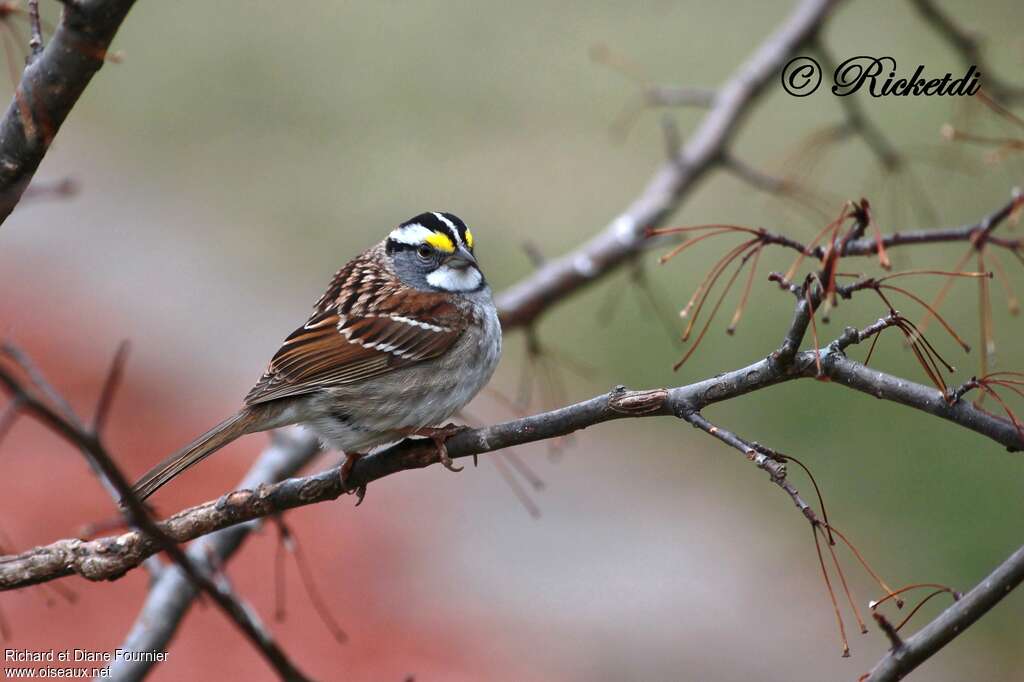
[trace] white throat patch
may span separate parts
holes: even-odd
[[[447,265],[442,265],[425,276],[427,281],[432,286],[446,291],[461,292],[476,290],[481,284],[482,276],[478,269],[472,266],[461,269],[453,268]]]

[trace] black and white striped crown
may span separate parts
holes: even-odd
[[[392,231],[388,238],[390,242],[407,245],[418,245],[426,243],[443,252],[452,253],[461,246],[473,252],[474,240],[472,233],[462,220],[453,214],[441,212],[424,212],[404,222]]]

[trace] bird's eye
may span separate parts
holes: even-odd
[[[433,254],[433,250],[430,246],[423,244],[425,245],[420,245],[417,249],[417,254],[419,258],[426,261],[431,259]]]

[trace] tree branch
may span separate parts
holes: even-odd
[[[682,418],[707,406],[783,382],[817,376],[815,351],[802,351],[786,369],[766,359],[694,384],[668,389],[629,391],[621,388],[563,408],[496,425],[463,431],[447,441],[448,452],[453,459],[486,453],[507,447],[562,436],[596,424],[618,419],[673,415]],[[0,557],[0,591],[24,587],[75,573],[91,580],[115,580],[161,547],[144,533],[134,531],[87,542],[69,538],[13,556]],[[159,524],[160,530],[177,543],[185,542],[227,527],[302,506],[335,499],[342,494],[338,467],[317,474],[230,493],[219,499],[179,512]],[[950,405],[940,391],[868,367],[847,358],[835,343],[823,350],[821,361],[824,372],[837,384],[880,398],[904,404],[973,430],[1014,451],[1024,449],[1024,441],[1013,424],[981,410],[965,400]],[[439,461],[435,448],[428,442],[409,440],[360,459],[353,468],[348,483],[353,489],[400,471],[426,467]]]
[[[255,614],[240,603],[231,592],[216,583],[192,563],[175,541],[164,533],[159,524],[150,517],[147,509],[134,494],[131,486],[100,441],[98,434],[83,430],[75,418],[56,411],[25,388],[5,369],[0,366],[0,382],[19,404],[19,409],[35,418],[52,431],[80,450],[97,471],[114,487],[124,501],[130,521],[139,529],[130,533],[144,540],[151,550],[144,559],[158,551],[165,551],[194,585],[208,595],[248,638],[284,680],[302,681],[307,679],[273,640]]]
[[[774,452],[755,443],[749,442],[727,430],[711,423],[698,412],[683,413],[682,418],[703,431],[741,452],[750,461],[768,473],[771,481],[783,489],[790,497],[796,506],[810,523],[816,525],[820,522],[810,505],[804,501],[797,490],[787,479],[787,470],[784,459]]]
[[[43,51],[43,43],[39,10],[38,4],[39,0],[28,0],[28,11],[31,35],[29,43],[30,53],[29,59],[32,61]]]
[[[996,76],[983,56],[981,47],[976,37],[959,25],[932,0],[910,0],[923,19],[959,53],[965,66],[975,66],[983,76],[984,88],[998,99],[1006,103],[1024,96],[1024,87],[1007,83]]]
[[[711,107],[699,126],[673,159],[663,164],[650,180],[640,196],[604,230],[575,250],[545,264],[530,276],[507,290],[497,298],[504,329],[528,325],[552,305],[565,300],[572,294],[618,266],[643,249],[645,230],[659,225],[676,208],[707,172],[719,165],[739,125],[749,112],[753,103],[770,83],[775,83],[787,57],[815,36],[839,0],[803,0],[783,23],[733,75],[718,90]]]
[[[944,611],[934,620],[908,639],[902,640],[902,646],[893,649],[877,663],[867,678],[867,682],[893,682],[904,677],[958,636],[984,615],[1024,580],[1024,546],[1016,551],[978,585]]]
[[[33,54],[0,125],[0,225],[5,221],[19,201],[63,122],[96,72],[103,65],[109,45],[135,0],[65,0],[61,19],[48,45],[38,53],[33,43]],[[33,41],[37,37],[33,20]]]
[[[890,171],[897,170],[903,163],[903,158],[886,136],[880,127],[875,124],[866,114],[859,99],[847,96],[838,98],[846,118],[846,127],[850,132],[860,135],[885,170]],[[814,46],[822,61],[822,67],[826,73],[834,74],[836,70],[836,64],[827,47],[819,41]]]
[[[984,241],[1013,251],[1020,251],[1024,246],[1024,240],[1000,238],[991,234],[991,231],[1024,205],[1024,195],[1020,188],[1014,188],[1011,193],[1011,200],[978,222],[960,227],[903,231],[883,235],[882,242],[886,249],[900,246],[969,241],[979,238],[979,234],[984,234]],[[867,236],[846,242],[842,255],[846,256],[878,254],[878,243],[875,238]],[[822,251],[820,246],[812,255],[820,258]]]
[[[164,649],[200,588],[209,593],[238,623],[272,660],[277,648],[259,621],[236,599],[210,579],[265,516],[341,496],[338,468],[302,478],[288,479],[320,451],[309,434],[288,440],[278,436],[234,492],[155,524],[132,497],[132,518],[141,529],[93,541],[63,540],[14,556],[0,557],[0,590],[15,589],[76,573],[91,580],[114,580],[163,549],[170,553],[177,565],[158,572],[145,605],[122,648],[140,651]],[[889,326],[885,318],[859,332],[851,328],[820,352],[799,350],[822,292],[804,299],[801,294],[783,346],[769,359],[693,384],[670,389],[627,391],[622,387],[580,403],[503,424],[462,432],[447,442],[451,457],[464,457],[567,434],[609,420],[662,415],[680,418],[744,453],[786,491],[813,524],[815,514],[786,481],[784,463],[757,445],[709,422],[699,410],[715,403],[794,379],[825,375],[836,383],[873,396],[910,406],[980,433],[1014,451],[1024,448],[1020,430],[1013,424],[939,391],[865,366],[846,357],[844,350]],[[639,254],[648,244],[644,232],[664,222],[707,172],[723,166],[757,187],[781,192],[787,185],[744,164],[730,154],[730,145],[739,125],[791,54],[814,39],[838,0],[805,0],[718,91],[651,89],[649,98],[710,108],[696,132],[681,146],[673,137],[670,160],[655,173],[640,196],[601,233],[563,257],[540,265],[536,272],[496,298],[505,330],[532,324],[545,310]],[[33,23],[30,61],[0,128],[0,225],[21,199],[58,129],[104,59],[109,44],[134,0],[63,0],[65,12],[48,46],[43,50],[36,0],[30,0]],[[882,660],[872,673],[872,680],[900,679],[965,629],[1024,579],[1024,551],[1022,547],[982,584]],[[842,244],[842,256],[876,254],[880,243],[887,247],[956,241],[988,242],[1021,254],[1023,240],[992,237],[992,230],[1022,205],[1019,189],[1008,204],[974,225],[936,230],[897,232],[877,238],[858,236]],[[47,416],[31,395],[16,392],[8,412],[0,416],[0,432],[19,411],[29,411],[84,450],[116,489],[128,485],[99,443],[98,432],[107,409],[101,408],[89,440],[71,439],[56,421],[80,427],[79,420],[62,416],[60,405]],[[352,488],[406,469],[425,467],[438,461],[436,449],[422,441],[406,441],[358,461],[348,480]],[[919,10],[970,61],[982,68],[977,43],[927,0],[914,0]],[[856,106],[846,110],[849,128],[859,131],[888,168],[900,165],[896,150]],[[153,664],[121,661],[109,668],[115,679],[140,679]],[[824,246],[808,251],[785,237],[764,233],[764,240],[823,258]],[[989,89],[997,96],[1020,95],[1024,90],[1001,85],[988,76]],[[284,678],[302,679],[282,654],[276,665]],[[199,538],[186,553],[174,544]]]
[[[124,650],[141,652],[166,650],[181,621],[198,595],[195,586],[182,571],[172,567],[163,571],[152,584],[142,609],[120,648]],[[272,433],[272,443],[261,455],[241,482],[239,488],[254,489],[293,476],[320,453],[319,442],[312,433],[301,429],[290,429]],[[211,562],[223,566],[241,546],[250,533],[258,527],[258,521],[231,526],[200,538],[189,546],[186,554],[201,570],[212,571]],[[140,680],[156,663],[146,660],[129,660],[130,657],[120,657],[108,667],[110,680]]]

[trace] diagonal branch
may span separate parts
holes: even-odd
[[[872,121],[865,112],[858,98],[846,96],[838,98],[846,117],[846,128],[851,132],[860,135],[875,156],[882,167],[888,171],[896,171],[903,163],[903,158],[890,141],[881,128]],[[826,73],[836,73],[836,64],[827,47],[819,41],[815,47],[822,61],[822,67]]]
[[[199,570],[189,559],[175,541],[164,533],[159,524],[150,517],[147,509],[133,493],[131,486],[95,433],[83,430],[75,419],[53,409],[33,393],[25,389],[7,370],[0,367],[0,382],[19,404],[22,411],[32,416],[52,431],[83,452],[90,463],[116,490],[124,501],[130,520],[139,530],[133,532],[138,538],[143,538],[150,548],[149,556],[161,550],[166,552],[193,584],[207,594],[235,623],[279,674],[282,679],[299,681],[307,679],[278,646],[252,611],[243,606],[232,594]]]
[[[975,587],[914,635],[901,641],[901,646],[894,648],[879,661],[866,679],[866,682],[892,682],[902,679],[926,660],[935,654],[984,615],[1015,588],[1024,582],[1024,547],[1021,547]]]
[[[803,500],[796,488],[787,479],[787,468],[783,459],[776,453],[755,443],[749,442],[730,431],[711,423],[699,412],[689,412],[682,415],[683,419],[728,445],[738,450],[759,468],[767,472],[772,482],[782,488],[790,497],[796,506],[810,523],[816,526],[820,523],[814,511],[807,502]]]
[[[769,84],[776,83],[780,70],[788,57],[815,36],[839,0],[803,0],[782,24],[718,90],[711,107],[696,130],[673,159],[667,162],[651,177],[641,195],[604,230],[575,250],[542,266],[534,273],[500,295],[496,301],[502,312],[502,324],[505,329],[528,325],[555,303],[564,301],[572,294],[623,263],[643,249],[645,230],[658,226],[675,210],[706,173],[719,165],[740,124]]]
[[[962,27],[950,16],[943,11],[933,0],[910,0],[912,4],[924,20],[952,46],[960,55],[965,66],[975,66],[984,77],[985,89],[998,99],[1007,102],[1024,96],[1024,86],[1009,84],[996,76],[984,56],[977,38]]]
[[[195,586],[181,570],[170,568],[163,571],[151,586],[146,600],[133,626],[119,648],[128,651],[140,652],[165,651],[186,613],[199,594]],[[240,483],[240,488],[254,489],[293,476],[320,452],[319,441],[309,432],[297,429],[272,433],[272,441]],[[256,522],[237,524],[205,536],[190,545],[186,553],[202,570],[212,570],[211,561],[223,566],[238,550],[250,533],[259,526]],[[108,679],[135,680],[143,678],[156,663],[146,657],[131,657],[123,656],[114,661],[107,670]]]
[[[22,196],[60,127],[90,81],[103,64],[109,45],[135,0],[65,0],[62,17],[47,46],[38,52],[34,43],[31,61],[25,69],[12,101],[0,122],[0,225],[10,215]],[[36,39],[35,25],[32,40]]]

